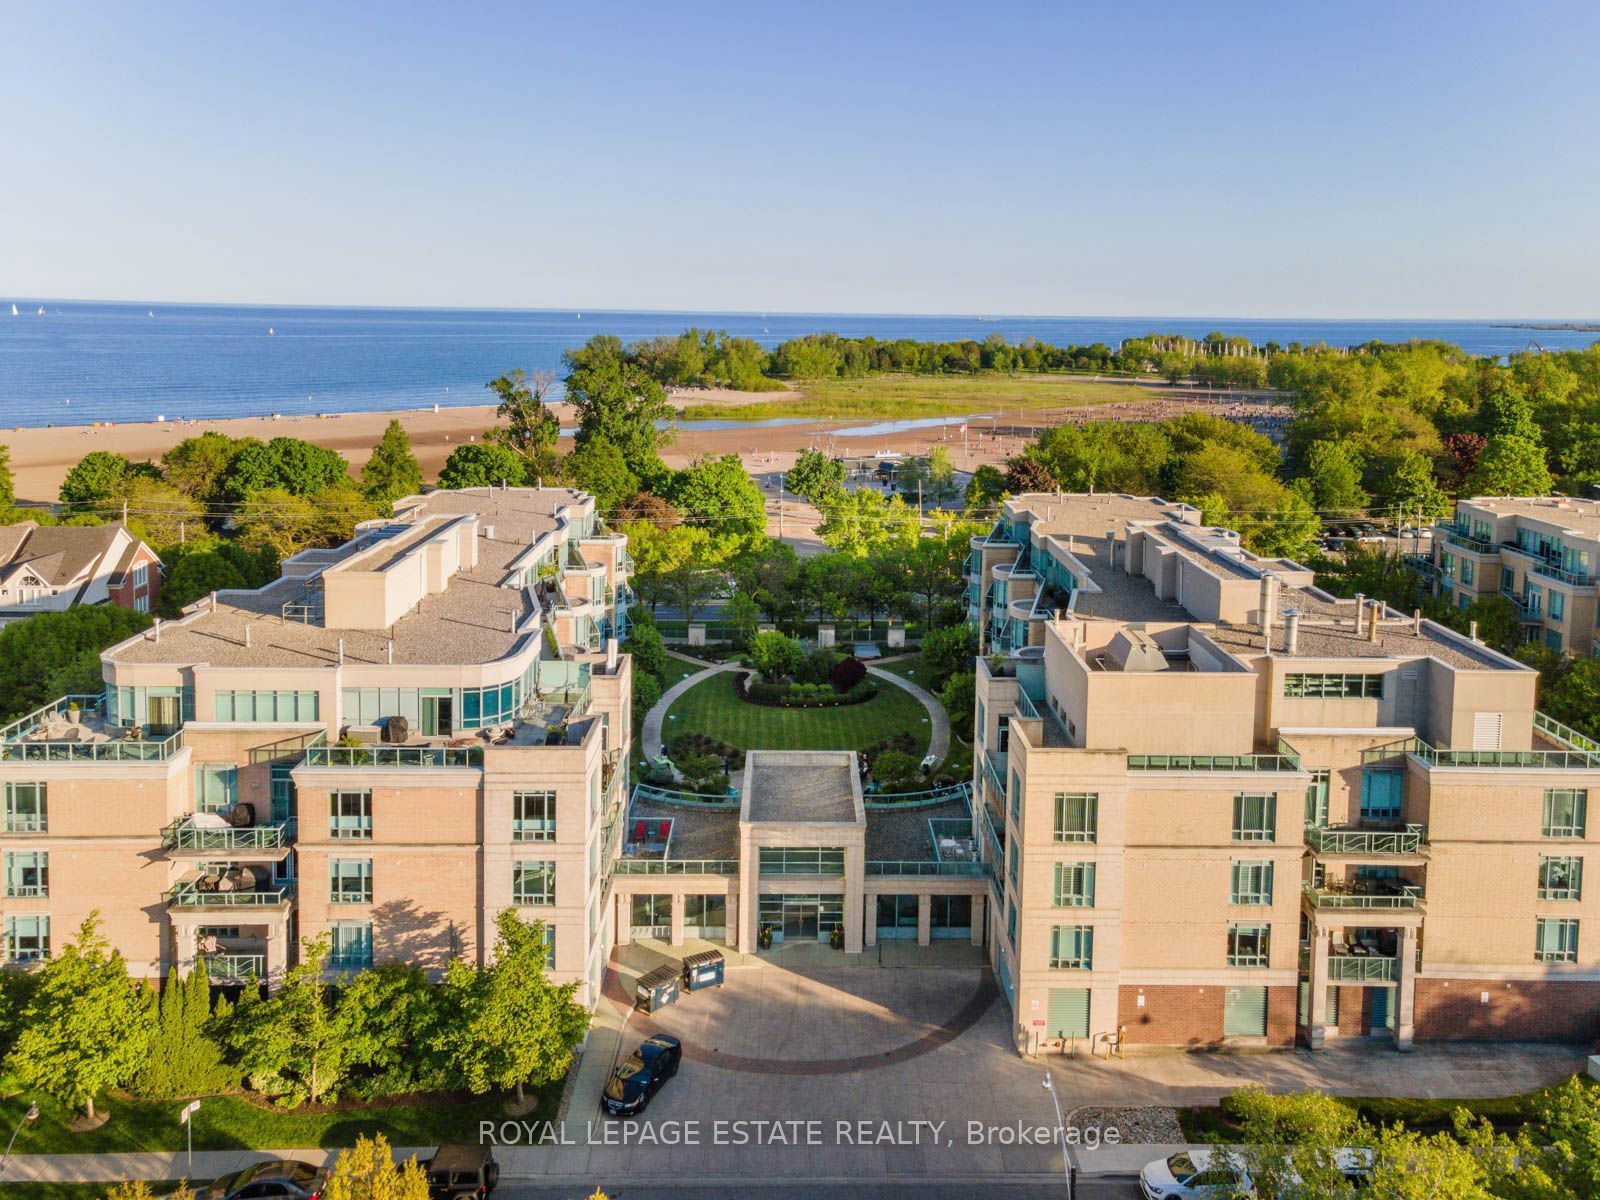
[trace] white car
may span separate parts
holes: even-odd
[[[1227,1163],[1208,1149],[1193,1149],[1151,1162],[1141,1171],[1139,1182],[1142,1195],[1148,1200],[1170,1200],[1174,1198],[1199,1198],[1203,1200],[1224,1200],[1241,1192],[1248,1192],[1248,1178],[1241,1178]]]

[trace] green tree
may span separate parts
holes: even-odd
[[[96,450],[88,453],[68,471],[58,491],[59,502],[75,511],[90,511],[106,513],[119,506],[131,465],[125,456],[113,452]]]
[[[214,591],[238,590],[247,586],[244,578],[233,564],[221,555],[210,552],[186,555],[178,560],[163,580],[159,602],[161,614],[169,618],[178,616],[183,608]]]
[[[631,702],[631,716],[636,729],[641,725],[647,713],[660,699],[664,691],[661,681],[657,676],[644,672],[638,672],[634,675]]]
[[[860,558],[886,551],[891,547],[911,545],[918,538],[920,526],[916,511],[899,496],[885,497],[874,489],[863,488],[833,497],[823,508],[824,520],[818,530],[824,544],[846,555]]]
[[[19,1023],[20,1028],[6,1063],[24,1085],[36,1087],[68,1106],[83,1108],[88,1118],[95,1118],[94,1099],[106,1090],[130,1082],[142,1066],[150,1049],[154,1020],[150,991],[129,979],[123,959],[99,933],[99,914],[95,910],[83,921],[76,939],[45,963]]]
[[[64,611],[40,613],[0,627],[0,709],[8,720],[68,693],[102,690],[99,656],[104,649],[146,630],[152,621],[150,615],[111,605],[78,606]]]
[[[985,510],[995,507],[1007,492],[1006,476],[995,467],[986,464],[978,467],[974,472],[968,484],[964,497],[966,507],[970,510]]]
[[[204,504],[211,504],[226,500],[223,485],[235,457],[247,446],[263,446],[256,438],[236,439],[214,431],[208,431],[180,442],[161,456],[162,471],[166,481]]]
[[[332,1167],[322,1192],[323,1200],[429,1200],[430,1192],[426,1173],[413,1156],[398,1164],[388,1141],[381,1132],[370,1138],[359,1134],[354,1147],[340,1151]]]
[[[978,650],[978,631],[972,623],[965,623],[928,632],[924,637],[919,659],[941,687],[948,678],[956,673],[970,671]]]
[[[621,452],[616,446],[602,438],[593,438],[567,456],[562,465],[565,475],[572,483],[592,496],[601,512],[614,512],[626,499],[639,493],[639,480],[629,468]]]
[[[198,535],[204,532],[205,510],[202,503],[173,485],[141,475],[131,475],[125,482],[123,498],[126,502],[128,516],[127,525],[131,532],[153,546],[165,547],[177,544],[192,531]]]
[[[335,451],[293,437],[277,437],[266,443],[247,442],[232,459],[221,484],[224,495],[234,501],[244,501],[257,492],[268,490],[283,490],[297,497],[308,497],[349,479],[348,466],[343,458]]]
[[[1318,511],[1355,513],[1366,508],[1370,498],[1361,485],[1364,468],[1358,453],[1347,442],[1317,441],[1308,450],[1304,477],[1310,486],[1312,502]]]
[[[457,959],[450,963],[440,987],[440,1003],[452,1016],[435,1037],[435,1047],[461,1086],[476,1094],[514,1086],[520,1103],[525,1085],[541,1086],[565,1076],[575,1047],[589,1026],[590,1014],[574,1001],[578,983],[552,985],[545,976],[548,949],[542,922],[524,922],[509,908],[497,917],[498,937],[491,965],[479,970]]]
[[[1557,673],[1552,677],[1547,674],[1540,695],[1540,708],[1555,719],[1579,729],[1593,737],[1600,738],[1600,658],[1589,657],[1559,662]]]
[[[237,1086],[240,1074],[226,1065],[221,1047],[206,1030],[212,1016],[210,985],[203,964],[181,977],[171,973],[162,986],[151,1041],[151,1050],[134,1083],[139,1094],[162,1100],[214,1094]]]
[[[1051,492],[1057,490],[1057,483],[1049,468],[1037,459],[1026,454],[1007,459],[1005,477],[1005,490],[1015,496],[1031,493]]]
[[[752,597],[743,591],[738,591],[726,602],[723,609],[723,621],[733,629],[733,644],[738,648],[743,649],[749,646],[752,639],[756,636],[761,615],[760,607]]]
[[[1460,621],[1477,623],[1479,640],[1508,652],[1522,643],[1522,625],[1519,613],[1511,600],[1501,595],[1487,595],[1475,599],[1462,614]]]
[[[293,1106],[307,1100],[314,1104],[335,1091],[350,1061],[350,1044],[322,978],[324,963],[330,949],[327,933],[302,940],[300,961],[286,972],[281,984],[265,998],[258,998],[254,986],[246,986],[239,1004],[224,1018],[214,1022],[213,1032],[256,1090],[277,1097]]]
[[[1491,436],[1466,483],[1467,491],[1477,495],[1508,496],[1547,496],[1554,488],[1542,446],[1534,439],[1507,434]]]
[[[1412,523],[1425,522],[1447,515],[1452,504],[1437,482],[1431,460],[1419,451],[1403,450],[1382,466],[1377,487],[1378,495],[1383,505],[1396,510]]]
[[[630,470],[649,486],[666,474],[658,452],[674,437],[670,422],[673,412],[662,385],[648,374],[632,356],[624,352],[620,340],[610,335],[599,335],[578,349],[565,352],[562,359],[569,372],[565,381],[566,399],[575,409],[579,424],[574,440],[579,447],[596,438],[607,440],[620,450]]]
[[[421,492],[423,481],[420,464],[412,451],[409,436],[398,420],[390,420],[361,473],[361,488],[368,498],[386,508],[398,499]]]
[[[810,503],[820,508],[826,500],[844,490],[845,467],[843,463],[835,461],[818,449],[808,448],[800,453],[795,463],[785,474],[785,485],[787,489],[804,498]]]
[[[798,641],[777,631],[766,631],[755,634],[750,643],[749,657],[758,672],[769,682],[777,682],[789,675],[797,668],[804,657],[804,650]]]
[[[702,458],[673,478],[668,498],[686,518],[707,528],[719,539],[735,539],[741,543],[764,536],[766,524],[765,499],[739,457],[730,455]]]
[[[449,489],[458,489],[506,486],[517,487],[525,486],[524,461],[516,452],[508,447],[493,443],[468,443],[455,448],[447,458],[439,476],[439,487]]]
[[[1214,1148],[1214,1152],[1251,1180],[1258,1200],[1354,1200],[1355,1191],[1340,1168],[1336,1155],[1337,1150],[1365,1145],[1371,1137],[1350,1106],[1317,1092],[1272,1096],[1256,1085],[1230,1093],[1224,1106],[1241,1124],[1241,1145]]]
[[[8,446],[0,443],[0,508],[10,508],[15,502],[14,476],[10,463],[10,451]]]
[[[963,575],[972,537],[984,530],[978,523],[954,520],[947,514],[935,514],[924,536],[909,544],[895,547],[888,554],[877,556],[885,572],[893,577],[898,591],[905,598],[908,617],[922,619],[925,629],[933,629],[936,612],[943,602],[960,599],[965,583]]]
[[[953,729],[965,741],[970,744],[974,736],[975,704],[975,672],[960,671],[950,676],[946,681],[940,693],[940,699],[947,713]]]
[[[658,681],[664,680],[668,665],[668,657],[664,640],[654,624],[646,621],[636,621],[630,628],[626,648],[631,655],[636,675],[641,672],[654,676]]]
[[[1388,1200],[1497,1200],[1499,1193],[1489,1191],[1490,1165],[1482,1155],[1447,1133],[1424,1135],[1395,1126],[1379,1131],[1376,1137],[1374,1163],[1366,1194],[1384,1197]]]
[[[431,1049],[440,1024],[451,1016],[438,1005],[435,990],[422,967],[411,963],[386,963],[355,973],[338,995],[335,1016],[349,1065],[349,1087],[361,1094],[372,1096],[409,1093],[441,1087],[446,1071]]]
[[[497,397],[497,416],[507,424],[489,431],[486,440],[503,445],[515,452],[524,462],[523,474],[528,480],[552,477],[556,472],[555,446],[560,433],[559,422],[545,400],[555,382],[554,374],[537,371],[530,379],[523,370],[517,369],[490,382],[487,386]]]

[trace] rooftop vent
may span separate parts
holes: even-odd
[[[486,539],[493,539],[496,532],[496,526],[492,524],[485,524],[480,527],[480,535]]]
[[[1107,648],[1107,656],[1119,665],[1123,672],[1159,672],[1167,669],[1167,661],[1158,644],[1144,629],[1136,626],[1126,626],[1116,634]]]

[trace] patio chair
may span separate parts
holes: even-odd
[[[636,821],[632,838],[636,842],[644,842],[647,838],[649,823],[644,821]]]

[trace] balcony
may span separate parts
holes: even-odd
[[[1291,752],[1235,755],[1128,755],[1126,768],[1131,771],[1217,772],[1231,773],[1250,772],[1297,772],[1302,769],[1299,756]]]
[[[1305,844],[1316,853],[1331,857],[1377,857],[1420,854],[1426,843],[1425,826],[1409,824],[1402,830],[1389,830],[1350,828],[1325,828],[1308,826],[1305,832]]]
[[[1408,567],[1430,577],[1439,576],[1439,567],[1430,557],[1416,554],[1405,554],[1402,559],[1403,563]]]
[[[1007,790],[1004,773],[1006,769],[1008,756],[1006,752],[992,753],[985,751],[982,756],[985,774],[989,784],[1003,801],[1007,794]]]
[[[1588,586],[1596,581],[1594,576],[1586,571],[1565,569],[1561,562],[1554,558],[1548,558],[1535,551],[1512,542],[1505,542],[1500,545],[1502,552],[1515,555],[1529,563],[1527,569],[1530,573],[1578,587]]]
[[[1320,887],[1305,883],[1302,892],[1312,908],[1322,910],[1417,910],[1423,906],[1423,893],[1419,886],[1407,885],[1364,891],[1349,890],[1330,884]]]
[[[281,857],[288,847],[289,829],[287,822],[241,827],[207,825],[196,821],[198,814],[192,814],[168,825],[162,832],[163,847],[172,854],[201,854],[258,855],[262,857]]]
[[[107,720],[103,695],[68,695],[50,703],[0,728],[0,761],[50,763],[157,762],[168,760],[183,748],[182,729],[153,738],[145,737],[142,727],[116,725]]]
[[[1528,623],[1542,623],[1543,618],[1541,607],[1535,604],[1530,604],[1524,593],[1519,593],[1507,587],[1502,587],[1500,594],[1512,603],[1521,619]]]
[[[1589,749],[1504,751],[1437,749],[1419,738],[1413,737],[1362,751],[1363,764],[1387,761],[1410,754],[1432,768],[1475,769],[1498,769],[1581,770],[1600,769],[1600,750]],[[1547,724],[1556,724],[1545,717]]]
[[[204,967],[209,983],[243,983],[251,978],[262,979],[266,972],[266,954],[230,953],[221,952],[197,956],[196,963]]]
[[[1442,524],[1435,527],[1436,534],[1443,536],[1446,541],[1455,546],[1482,555],[1494,554],[1498,551],[1494,542],[1474,537],[1467,532],[1455,526]]]
[[[207,875],[181,882],[164,894],[163,899],[169,910],[257,910],[285,906],[293,899],[294,891],[292,883],[284,882],[249,888],[227,887],[230,872],[225,875]]]
[[[366,744],[357,746],[339,745],[312,746],[307,751],[302,765],[311,767],[358,768],[410,768],[453,767],[482,768],[484,751],[482,746],[453,747],[440,745],[402,745]]]
[[[1004,839],[1001,833],[996,829],[994,813],[991,807],[986,804],[982,806],[984,819],[982,823],[987,849],[988,861],[992,863],[995,872],[997,876],[1004,861]]]
[[[1349,983],[1354,984],[1366,983],[1385,984],[1398,982],[1398,957],[1374,955],[1330,955],[1327,961],[1328,969],[1327,980],[1329,984]],[[1311,966],[1309,949],[1302,949],[1300,957],[1300,968],[1302,972],[1309,972]]]

